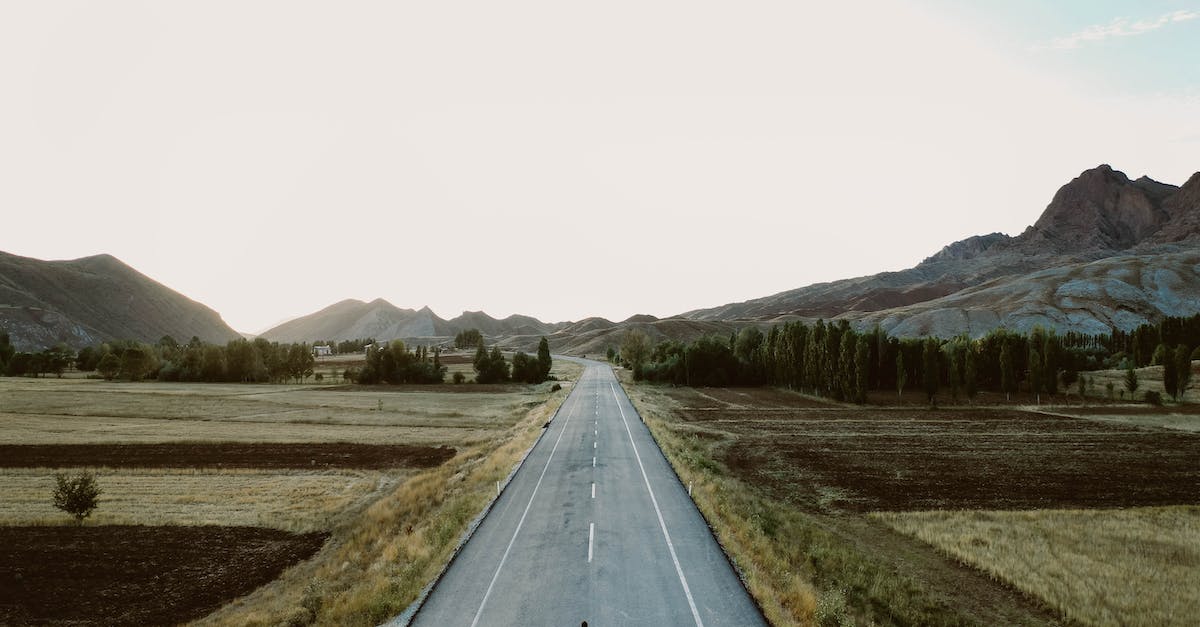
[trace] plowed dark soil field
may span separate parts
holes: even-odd
[[[0,467],[16,468],[27,467],[190,468],[253,468],[257,469],[324,468],[377,469],[392,468],[427,468],[437,466],[454,456],[456,449],[447,447],[334,443],[292,444],[264,443],[168,443],[156,444],[0,445]]]
[[[774,390],[748,391],[679,389],[670,393],[685,407],[679,413],[706,437],[727,439],[722,460],[733,473],[781,498],[811,506],[855,511],[951,509],[1020,509],[1194,504],[1200,501],[1200,435],[1112,424],[996,408],[932,410],[912,409],[817,407],[805,398],[790,409],[781,406],[788,393]],[[698,402],[707,397],[724,401],[726,406]]]
[[[143,625],[170,625],[196,619],[278,577],[285,568],[316,553],[328,534],[316,533],[298,535],[277,530],[245,527],[210,527],[74,526],[70,527],[0,527],[0,624]]]

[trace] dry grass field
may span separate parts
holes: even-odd
[[[697,389],[626,385],[661,446],[684,481],[694,485],[695,500],[746,577],[749,586],[773,624],[837,624],[843,621],[884,624],[1052,624],[1073,616],[1058,602],[998,583],[996,573],[966,566],[941,548],[899,533],[872,512],[913,510],[1113,508],[1140,505],[1191,505],[1200,501],[1200,435],[990,406],[930,411],[915,407],[852,407],[775,389]],[[1165,551],[1145,556],[1151,561],[1186,554]],[[1113,585],[1113,580],[1093,581],[1081,573],[1085,585]],[[1079,564],[1063,564],[1064,572],[1072,572]],[[1130,512],[1169,511],[1143,507]],[[1169,595],[1174,588],[1160,588],[1158,594]]]
[[[1200,512],[1200,506],[1122,509],[1118,510],[960,511],[885,513],[873,515],[902,533],[910,534],[1051,604],[1071,620],[1094,625],[1191,625],[1200,615]]]
[[[224,525],[268,527],[297,533],[330,529],[337,519],[391,491],[412,472],[403,471],[363,471],[341,470],[308,473],[300,471],[279,473],[256,470],[116,469],[98,473],[98,480],[103,490],[100,507],[88,521],[91,525]],[[55,487],[51,469],[5,469],[0,475],[0,526],[41,525],[69,525],[72,519],[52,507],[48,496]]]
[[[330,538],[313,558],[294,565],[266,587],[228,585],[226,601],[255,589],[252,602],[237,601],[206,620],[223,624],[375,624],[401,611],[436,573],[470,520],[480,510],[568,392],[580,367],[558,362],[552,374],[565,380],[562,391],[550,392],[550,386],[479,386],[472,384],[431,386],[255,385],[128,383],[78,379],[0,379],[0,447],[40,467],[0,468],[0,524],[13,531],[65,524],[69,518],[49,505],[55,470],[84,467],[97,468],[102,504],[83,529],[114,529],[113,524],[239,529],[232,535],[254,533],[251,528],[267,528]],[[195,610],[185,590],[165,590],[151,599]],[[64,465],[43,463],[46,455],[73,461]],[[17,616],[22,609],[7,607],[0,615]],[[174,615],[173,622],[196,619],[198,615]],[[1,575],[22,565],[0,564]],[[275,541],[260,550],[290,545]],[[101,615],[97,622],[121,622]]]
[[[0,430],[3,444],[49,444],[228,441],[251,442],[341,442],[417,444],[473,444],[486,441],[496,430],[511,427],[515,411],[535,400],[527,386],[478,386],[474,384],[429,386],[316,386],[102,382],[89,380],[0,378]]]

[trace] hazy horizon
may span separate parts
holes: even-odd
[[[47,260],[106,253],[215,310],[239,332],[258,332],[347,298],[429,308],[444,318],[480,309],[498,318],[521,313],[549,322],[646,314],[662,317],[829,281],[910,267],[954,240],[998,231],[1014,235],[1036,220],[1059,186],[1098,164],[1179,186],[1200,166],[1200,7],[1171,2],[969,3],[918,0],[814,8],[773,1],[733,6],[699,3],[622,3],[573,8],[553,3],[329,7],[313,3],[171,5],[133,2],[9,4],[0,9],[0,77],[9,92],[0,104],[0,204],[7,210],[0,250]]]

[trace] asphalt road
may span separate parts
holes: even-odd
[[[586,370],[547,431],[415,617],[412,624],[436,626],[578,626],[585,620],[590,627],[633,626],[749,626],[766,624],[697,511],[607,365],[582,359]]]

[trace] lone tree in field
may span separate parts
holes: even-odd
[[[112,381],[118,374],[121,368],[121,359],[111,352],[106,354],[100,360],[97,366],[98,373],[106,380]]]
[[[627,364],[630,369],[637,369],[648,357],[651,349],[649,337],[643,332],[637,329],[634,329],[627,332],[623,337],[620,344],[620,353],[621,357]]]
[[[1129,364],[1126,371],[1124,381],[1125,388],[1129,392],[1131,400],[1134,398],[1134,394],[1139,386],[1138,377],[1133,365]]]
[[[1175,351],[1176,370],[1176,393],[1175,397],[1177,402],[1182,402],[1185,394],[1190,384],[1192,372],[1191,365],[1191,354],[1186,345],[1180,344]]]
[[[89,516],[98,506],[101,491],[95,480],[95,475],[88,471],[83,471],[71,478],[64,473],[55,473],[56,487],[53,493],[53,506],[75,517],[77,523],[82,523],[83,519]]]

